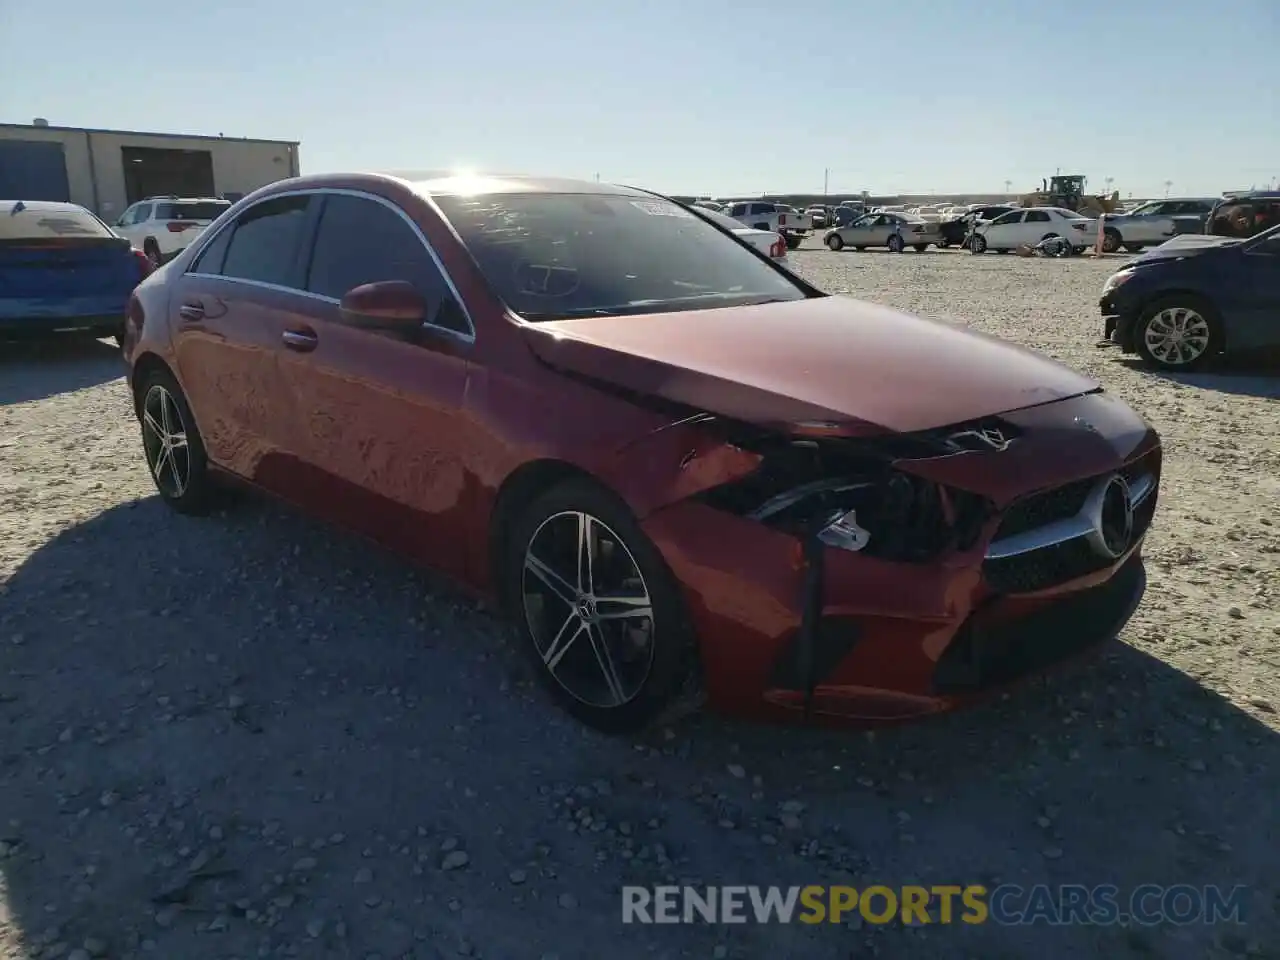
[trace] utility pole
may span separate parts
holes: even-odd
[[[1173,183],[1171,180],[1167,180],[1164,182],[1165,188],[1165,198],[1168,198]]]
[[[600,175],[597,171],[597,173],[595,173],[595,182],[599,183],[600,181]]]
[[[824,204],[827,200],[829,195],[829,175],[830,171],[829,168],[824,168],[824,190],[823,188]]]
[[[1011,191],[1011,187],[1012,183],[1011,179],[1005,179],[1004,182],[1005,194],[1009,194]]]

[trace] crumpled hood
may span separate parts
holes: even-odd
[[[582,318],[527,324],[522,329],[533,352],[550,366],[618,388],[744,422],[782,429],[854,435],[888,431],[906,432],[954,424],[1071,397],[1097,389],[1097,383],[1022,347],[947,323],[925,319],[849,298],[833,296],[785,303],[661,314]]]

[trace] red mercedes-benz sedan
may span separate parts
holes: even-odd
[[[183,253],[139,286],[130,305],[124,345],[146,458],[162,498],[182,513],[207,509],[226,480],[240,480],[407,553],[499,603],[519,625],[521,640],[547,687],[581,720],[606,730],[633,730],[702,700],[736,712],[888,721],[940,711],[1116,636],[1146,588],[1140,547],[1155,510],[1162,463],[1158,436],[1141,418],[1090,380],[1023,348],[952,326],[819,291],[718,226],[659,195],[612,185],[519,177],[326,175],[283,180],[240,200]]]

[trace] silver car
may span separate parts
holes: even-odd
[[[941,241],[940,225],[906,213],[882,212],[866,214],[845,225],[835,227],[825,234],[824,241],[831,251],[838,251],[849,245],[860,251],[869,247],[887,247],[891,252],[900,253],[909,246],[920,252]]]

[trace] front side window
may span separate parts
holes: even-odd
[[[338,300],[353,287],[384,281],[410,282],[435,310],[450,295],[447,284],[418,235],[404,218],[393,209],[372,199],[338,194],[325,196],[307,274],[307,291]],[[462,317],[449,327],[465,333],[471,332]],[[451,311],[438,316],[454,316]]]
[[[1023,215],[1022,211],[1013,211],[1002,216],[993,221],[993,225],[1008,225],[1021,222]]]
[[[150,219],[153,207],[152,203],[143,203],[138,205],[135,212],[131,223],[136,224],[144,223]]]
[[[522,193],[473,196],[438,195],[434,198],[463,241],[493,289],[513,311],[532,321],[595,315],[622,315],[689,310],[804,299],[807,294],[781,271],[678,204],[656,198],[602,194]]]
[[[299,246],[305,224],[310,197],[302,195],[273,198],[256,204],[237,218],[219,274],[228,278],[248,280],[290,287],[298,286],[295,268]]]

